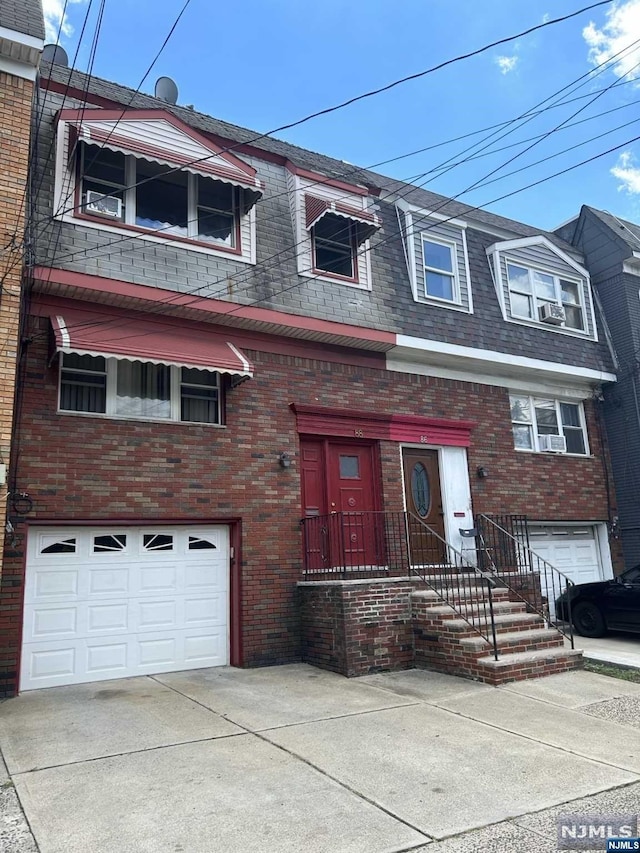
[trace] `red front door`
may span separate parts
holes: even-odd
[[[318,528],[318,535],[310,536],[306,547],[318,552],[312,564],[359,566],[374,566],[380,559],[377,532],[378,484],[373,445],[336,442],[325,439],[310,439],[301,441],[302,497],[305,516],[327,516],[327,523]],[[308,531],[315,530],[315,525],[309,524]]]

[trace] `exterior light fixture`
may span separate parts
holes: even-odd
[[[484,479],[488,477],[489,473],[488,469],[483,466],[478,466],[476,470],[477,477],[480,479]]]
[[[281,452],[278,459],[280,466],[284,469],[291,467],[291,459],[290,455],[286,452]]]

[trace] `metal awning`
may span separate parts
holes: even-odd
[[[374,234],[381,226],[380,220],[375,213],[340,202],[317,197],[309,194],[305,194],[306,229],[310,231],[324,216],[331,215],[351,220],[357,223],[358,243],[363,242]]]
[[[217,332],[210,332],[201,327],[190,327],[187,323],[179,325],[150,320],[141,315],[124,311],[117,314],[110,314],[66,308],[50,316],[57,352],[132,360],[182,367],[203,369],[248,378],[253,376],[254,366],[238,347],[222,338]]]

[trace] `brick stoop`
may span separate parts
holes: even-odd
[[[415,663],[417,667],[468,677],[494,685],[548,675],[582,667],[582,651],[565,648],[563,635],[554,628],[547,627],[542,617],[528,611],[525,602],[510,600],[510,590],[503,588],[494,589],[492,597],[498,650],[498,661],[494,659],[492,643],[483,638],[473,626],[491,637],[491,625],[485,600],[486,592],[484,586],[470,586],[459,592],[452,600],[455,608],[445,603],[435,590],[414,590],[411,594],[411,609],[414,638]]]

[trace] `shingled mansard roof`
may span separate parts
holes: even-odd
[[[380,189],[383,195],[401,194],[408,203],[425,210],[436,210],[443,215],[461,218],[524,237],[543,235],[567,253],[576,255],[575,248],[554,234],[451,200],[446,197],[403,182],[291,144],[270,136],[253,141],[260,133],[227,123],[185,107],[168,104],[154,97],[106,80],[90,78],[82,72],[74,71],[71,75],[70,87],[132,109],[166,109],[197,130],[213,134],[239,144],[247,144],[289,160],[299,167],[311,170],[333,178],[338,178]],[[42,75],[66,86],[69,81],[69,68],[43,64],[41,71]]]
[[[0,0],[0,27],[43,40],[45,36],[44,24],[41,4],[40,0]]]

